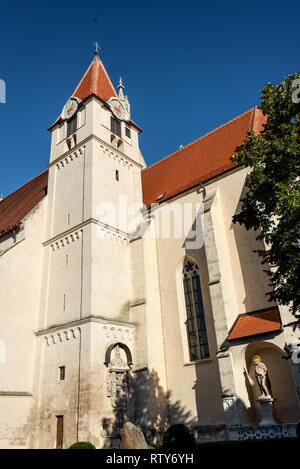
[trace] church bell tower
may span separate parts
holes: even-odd
[[[130,105],[121,77],[116,91],[99,57],[97,45],[94,58],[78,85],[64,106],[60,116],[49,128],[52,134],[49,170],[47,226],[44,245],[44,261],[38,338],[40,351],[36,368],[40,373],[37,392],[39,396],[36,409],[37,427],[35,447],[46,448],[62,445],[66,447],[77,441],[92,441],[98,446],[117,435],[120,426],[125,418],[133,418],[129,373],[135,358],[135,325],[130,318],[131,280],[130,236],[127,229],[119,224],[120,200],[128,206],[142,203],[141,171],[145,166],[138,139],[141,129],[131,119]]]

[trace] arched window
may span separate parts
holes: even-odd
[[[188,341],[191,361],[200,360],[205,358],[209,358],[209,351],[206,328],[203,304],[201,288],[198,265],[193,261],[187,258],[184,263],[183,272],[183,279],[186,310],[186,315],[187,317],[186,322]]]

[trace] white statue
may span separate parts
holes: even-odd
[[[259,386],[260,390],[262,394],[261,394],[260,398],[273,398],[270,380],[268,374],[268,370],[267,366],[263,363],[261,358],[259,355],[255,355],[252,359],[255,365],[255,374],[256,380]]]

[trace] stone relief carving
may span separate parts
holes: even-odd
[[[127,362],[126,354],[123,348],[118,344],[112,349],[110,361],[108,365],[107,380],[107,395],[110,399],[114,415],[114,421],[111,430],[114,433],[119,433],[124,423],[129,400],[130,398],[130,380],[129,373],[130,369]]]

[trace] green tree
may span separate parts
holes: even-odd
[[[236,150],[232,160],[251,169],[246,179],[247,192],[243,198],[241,212],[233,217],[233,222],[244,225],[247,230],[251,229],[258,230],[257,240],[265,240],[266,250],[255,250],[262,259],[262,264],[269,265],[271,269],[265,269],[270,278],[270,291],[266,293],[270,301],[277,300],[279,304],[288,305],[295,318],[291,325],[295,328],[300,326],[300,149],[300,72],[283,79],[282,83],[277,86],[271,83],[267,83],[262,91],[261,103],[259,107],[267,119],[264,129],[261,133],[257,134],[249,130],[246,140]]]

